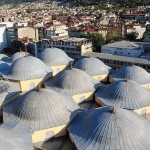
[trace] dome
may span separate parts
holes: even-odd
[[[41,78],[45,77],[46,75],[52,72],[50,68],[44,64],[41,60],[35,57],[29,56],[25,57],[22,57],[13,62],[10,67],[7,77],[10,79],[17,80],[27,80]]]
[[[0,78],[0,94],[3,93],[9,89],[9,85],[8,81],[2,80]]]
[[[134,112],[127,110],[119,108],[107,107],[97,108],[99,109],[88,110],[80,113],[72,122],[68,128],[71,138],[74,142],[78,150],[83,150],[87,149],[92,150],[90,149],[99,150],[107,150],[114,149],[123,150],[128,149],[149,150],[150,148],[150,141],[149,143],[150,133],[149,135],[150,127],[149,122],[142,116],[139,115]]]
[[[72,70],[65,70],[59,73],[55,76],[44,83],[47,88],[50,87],[54,87],[65,90],[67,92],[72,95],[80,94],[85,93],[92,92],[96,90],[99,84],[98,81],[97,81],[90,76],[88,74],[81,70],[74,68],[70,69]]]
[[[42,52],[40,57],[43,62],[49,66],[55,66],[62,65],[66,65],[70,62],[74,60],[73,59],[67,56],[67,55],[63,50],[56,48],[48,48],[43,51]]]
[[[0,61],[0,73],[5,74],[7,74],[8,70],[9,70],[10,64],[6,63],[7,62]]]
[[[79,108],[77,104],[75,103],[71,97],[63,93],[59,93],[54,90],[50,89],[42,89],[39,91],[33,90],[28,92],[22,96],[17,100],[3,107],[4,112],[3,117],[5,122],[11,121],[16,122],[20,122],[25,125],[29,127],[34,131],[55,127],[69,123],[70,119],[78,108]]]
[[[150,83],[150,76],[148,72],[142,68],[138,66],[125,66],[121,67],[119,70],[113,71],[111,72],[109,76],[116,81],[118,80],[122,80],[126,79],[126,78],[130,80],[138,83],[142,85],[143,84],[145,84]]]
[[[78,61],[77,62],[74,66],[76,68],[84,71],[90,75],[92,76],[101,75],[108,74],[111,68],[106,65],[100,60],[96,58],[83,58]]]
[[[98,91],[95,94],[95,96],[99,98],[105,105],[116,106],[127,109],[136,110],[134,109],[139,109],[145,107],[150,106],[150,92],[149,90],[134,82],[128,81],[117,81],[113,83],[108,85],[99,87]]]
[[[31,56],[31,54],[27,53],[26,55],[26,52],[16,52],[16,53],[12,55],[10,59],[11,61],[12,62],[13,62],[18,59],[22,57],[25,57],[27,54],[27,56]]]
[[[0,54],[0,60],[4,62],[10,62],[10,58],[7,56],[3,54]]]
[[[3,150],[32,150],[34,149],[32,144],[31,133],[30,129],[24,127],[18,124],[15,124],[11,122],[7,123],[5,123],[0,126],[0,147],[1,145],[0,149]]]

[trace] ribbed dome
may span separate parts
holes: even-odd
[[[0,78],[0,94],[3,93],[9,89],[9,85],[8,81],[2,80]]]
[[[10,58],[7,56],[3,54],[0,54],[0,60],[4,62],[10,62]]]
[[[41,91],[30,91],[19,98],[18,100],[14,101],[8,105],[4,106],[4,122],[10,121],[11,120],[15,122],[20,122],[25,125],[29,127],[34,131],[45,129],[62,125],[69,123],[70,119],[74,113],[74,111],[78,109],[79,108],[78,106],[71,97],[71,96],[66,95],[61,93],[61,94],[53,90],[49,89],[41,89]]]
[[[10,59],[11,59],[11,62],[13,62],[18,59],[22,57],[25,57],[26,56],[26,52],[16,52],[16,53],[12,55]],[[31,54],[27,53],[27,56],[31,56]]]
[[[78,61],[77,62],[74,66],[76,68],[84,71],[90,75],[93,76],[99,75],[108,74],[111,68],[104,64],[103,62],[96,58],[83,58]]]
[[[32,143],[31,135],[31,131],[29,129],[22,126],[18,124],[17,125],[12,122],[8,122],[10,123],[5,123],[0,126],[0,149],[3,150],[32,150],[34,149]]]
[[[141,108],[148,106],[150,106],[150,92],[149,90],[134,82],[128,81],[118,81],[116,82],[115,82],[106,86],[101,86],[95,94],[95,96],[99,98],[105,105],[116,106],[123,108],[129,109],[133,110]]]
[[[40,57],[43,62],[49,66],[65,65],[66,65],[71,61],[73,61],[73,59],[69,57],[68,57],[66,53],[60,49],[56,48],[48,48],[43,51],[42,52]]]
[[[145,84],[150,83],[150,76],[148,72],[142,68],[138,66],[124,66],[120,68],[120,69],[116,71],[112,71],[109,76],[115,80],[117,81],[118,80],[122,80],[126,79],[126,78],[130,80],[138,83],[142,85],[143,84]]]
[[[73,95],[85,93],[92,92],[96,90],[99,84],[98,85],[98,81],[94,80],[93,78],[83,71],[75,68],[70,69],[72,70],[65,70],[59,73],[51,79],[47,81],[44,83],[46,87],[54,87],[62,89],[69,93]]]
[[[11,66],[10,65],[9,74],[7,77],[10,79],[17,80],[27,80],[41,78],[46,76],[47,74],[52,72],[50,68],[43,63],[40,59],[30,56],[26,56],[28,57],[22,57],[13,62]]]
[[[7,62],[0,61],[0,73],[5,74],[7,74],[8,70],[9,70],[10,64],[6,63]]]
[[[150,133],[150,127],[149,123],[144,117],[137,114],[128,110],[123,109],[119,108],[115,108],[115,110],[114,111],[112,107],[102,107],[102,108],[90,110],[85,111],[81,113],[75,118],[71,124],[68,129],[71,136],[75,144],[79,150],[91,149],[98,150],[108,150],[112,149],[117,150],[123,150],[128,149],[133,150],[150,150],[150,144],[149,140],[150,136],[149,131]],[[115,111],[114,113],[112,112]]]

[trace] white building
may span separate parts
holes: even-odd
[[[7,41],[6,28],[9,27],[13,27],[14,23],[12,22],[1,22],[0,25],[0,51],[1,51],[9,45],[7,45]]]
[[[134,57],[138,57],[145,51],[142,48],[142,46],[134,43],[134,42],[125,41],[122,41],[118,42],[112,43],[102,46],[101,52],[104,53],[117,55],[124,56]]]

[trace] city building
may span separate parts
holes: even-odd
[[[68,56],[72,58],[77,59],[81,58],[82,54],[84,54],[86,52],[91,52],[92,50],[92,42],[91,42],[88,40],[84,38],[68,38],[70,39],[60,40],[52,41],[48,40],[44,40],[41,42],[37,44],[37,49],[39,52],[45,49],[45,48],[52,47],[58,48],[64,51]]]
[[[111,69],[112,68],[106,65],[101,61],[99,59],[90,57],[91,58],[82,58],[75,63],[74,67],[76,68],[84,71],[91,76],[99,81],[107,81],[108,75]]]
[[[32,131],[32,143],[33,143],[35,147],[39,145],[39,143],[43,143],[51,138],[54,138],[63,136],[67,134],[67,129],[66,131],[67,126],[70,122],[76,115],[79,108],[79,107],[69,95],[65,94],[65,92],[58,92],[52,89],[43,89],[39,88],[38,90],[32,90],[19,97],[18,99],[8,104],[3,107],[3,117],[4,123],[6,123],[12,121],[17,124],[19,123],[31,129]]]
[[[13,27],[9,27],[6,29],[7,39],[7,43],[10,48],[12,43],[12,42],[16,41],[20,41],[26,44],[27,43],[31,43],[37,40],[39,40],[38,28],[30,27],[19,26],[15,26]]]
[[[68,57],[66,53],[60,49],[56,48],[48,48],[44,50],[43,50],[40,55],[40,59],[48,66],[52,69],[53,73],[53,77],[54,76],[60,72],[61,71],[68,67],[71,63],[73,63],[74,60],[72,58]]]
[[[53,87],[64,90],[71,95],[75,102],[79,104],[80,103],[84,101],[94,100],[93,99],[93,94],[100,84],[99,82],[83,71],[75,68],[70,68],[72,69],[65,70],[57,74],[57,75],[50,79],[44,82],[45,87],[48,88]]]
[[[9,27],[13,27],[14,25],[14,23],[12,22],[0,22],[0,51],[1,51],[5,48],[7,47],[8,43],[7,44],[7,39],[6,28]]]
[[[102,53],[111,54],[124,56],[135,57],[139,57],[144,51],[141,46],[132,42],[126,41],[120,41],[118,42],[110,43],[103,46],[102,45],[101,51]]]
[[[20,86],[20,91],[25,92],[23,91],[28,91],[32,89],[37,87],[43,81],[47,79],[47,77],[53,76],[52,75],[52,70],[45,64],[40,59],[30,56],[24,56],[26,57],[22,57],[13,62],[9,68],[8,72],[6,76],[9,80],[9,81],[18,83]]]
[[[52,25],[49,27],[45,29],[45,38],[49,39],[57,37],[66,36],[67,38],[68,34],[67,27],[65,24],[56,24]]]
[[[95,109],[87,110],[83,112],[80,113],[72,122],[68,128],[70,138],[75,145],[76,150],[92,149],[97,150],[120,149],[120,150],[127,149],[149,149],[150,145],[149,140],[149,134],[147,134],[149,131],[149,121],[142,116],[139,115],[134,112],[120,108],[107,106],[108,107],[104,107]]]
[[[125,80],[121,80],[105,86],[100,86],[96,92],[95,95],[95,101],[102,106],[113,106],[123,108],[128,110],[132,110],[141,115],[149,114],[150,112],[150,91],[139,84],[134,82],[127,79]]]

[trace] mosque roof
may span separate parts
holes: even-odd
[[[70,62],[74,60],[73,59],[69,57],[68,56],[63,50],[56,48],[45,48],[47,49],[43,50],[40,57],[43,62],[49,66],[55,66],[62,65],[66,65]]]
[[[12,121],[14,122],[18,122],[24,125],[29,127],[34,131],[55,127],[67,124],[75,114],[75,113],[79,107],[69,95],[65,93],[61,92],[60,93],[55,90],[51,89],[40,89],[39,91],[37,90],[33,90],[28,92],[19,98],[19,99],[12,102],[7,105],[4,106],[4,122]]]
[[[134,66],[124,66],[119,69],[120,70],[111,71],[109,76],[112,78],[117,81],[118,80],[123,80],[127,78],[128,79],[132,81],[136,82],[140,84],[146,84],[150,83],[150,75],[147,71],[142,68],[138,66],[132,65]]]
[[[113,106],[117,106],[122,108],[129,109],[133,110],[138,109],[145,107],[150,106],[150,92],[149,90],[134,82],[127,80],[125,81],[117,81],[111,84],[104,86],[98,87],[100,88],[96,91],[95,96],[99,98],[105,105]]]
[[[115,107],[115,108],[108,106],[107,107],[97,108],[99,109],[88,110],[80,113],[72,122],[69,126],[68,129],[71,138],[75,144],[77,148],[77,149],[82,150],[89,149],[100,150],[117,149],[121,150],[130,149],[136,149],[141,150],[145,149],[149,150],[150,148],[150,144],[149,140],[150,136],[149,131],[150,131],[149,124],[148,120],[132,111],[127,110]]]
[[[72,95],[80,94],[85,93],[91,92],[95,91],[98,87],[100,83],[94,79],[89,75],[85,72],[81,70],[74,68],[66,70],[65,70],[59,73],[55,76],[52,78],[48,80],[44,83],[47,88],[50,87],[54,87],[65,90],[68,93]]]
[[[90,57],[92,58],[83,58],[76,62],[77,63],[73,66],[76,68],[84,71],[90,75],[93,76],[107,74],[110,72],[111,68],[106,65],[100,60],[96,58]]]

